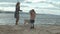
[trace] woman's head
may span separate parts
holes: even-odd
[[[20,2],[17,2],[16,6],[19,6],[20,4]]]

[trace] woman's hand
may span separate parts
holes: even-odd
[[[21,11],[23,10],[18,10]]]

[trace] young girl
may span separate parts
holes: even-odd
[[[34,25],[36,14],[33,8],[31,11],[30,9],[30,17],[31,29],[34,29]]]

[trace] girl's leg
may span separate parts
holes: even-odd
[[[34,29],[34,23],[31,23],[31,29]]]
[[[34,22],[32,27],[33,29],[34,27]]]

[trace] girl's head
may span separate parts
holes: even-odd
[[[33,9],[29,12],[31,13],[35,13],[35,10]]]

